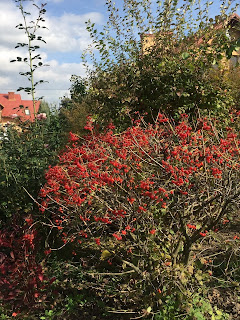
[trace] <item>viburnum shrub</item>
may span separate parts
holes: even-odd
[[[178,289],[182,290],[187,283],[187,275],[193,275],[193,265],[198,243],[207,244],[224,226],[223,222],[233,217],[240,200],[239,132],[234,130],[234,126],[225,128],[217,129],[217,121],[213,119],[199,119],[194,126],[190,125],[187,115],[183,114],[180,120],[176,125],[163,115],[159,113],[154,125],[144,123],[143,119],[133,121],[133,125],[121,133],[114,133],[114,127],[111,123],[103,133],[98,133],[90,119],[86,127],[90,132],[84,139],[70,133],[70,140],[65,152],[59,156],[59,164],[49,169],[46,175],[47,182],[40,192],[42,200],[40,207],[42,214],[46,217],[52,233],[59,235],[61,241],[51,243],[49,239],[46,254],[65,247],[72,252],[73,259],[88,266],[94,264],[97,269],[103,263],[112,270],[120,272],[128,278],[128,284],[135,298],[137,288],[144,292],[147,303],[151,303],[150,296],[157,301],[162,294],[171,290],[169,283],[177,283]],[[233,115],[232,120],[233,124],[237,121],[238,115]],[[81,256],[84,251],[84,260]],[[89,259],[87,265],[85,259]]]

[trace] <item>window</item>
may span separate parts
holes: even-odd
[[[30,109],[29,111],[28,107],[26,107],[25,112],[26,115],[30,115]]]

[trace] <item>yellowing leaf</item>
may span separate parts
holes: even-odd
[[[102,254],[101,255],[100,260],[103,260],[101,261],[105,260],[111,256],[111,253],[107,250],[103,250]]]
[[[189,266],[188,269],[189,273],[192,274],[193,274],[194,267],[193,266]]]
[[[152,309],[150,306],[149,306],[146,311],[148,312],[146,313],[150,313]]]

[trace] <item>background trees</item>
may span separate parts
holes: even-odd
[[[160,109],[175,118],[182,112],[186,112],[194,116],[201,110],[206,114],[210,113],[225,114],[232,105],[238,105],[237,99],[230,93],[236,85],[220,76],[216,78],[214,69],[218,68],[222,64],[226,64],[226,52],[229,53],[237,43],[227,37],[228,21],[233,4],[224,2],[221,6],[221,14],[213,19],[209,18],[209,10],[217,3],[204,2],[199,5],[192,1],[181,2],[177,1],[157,1],[157,6],[153,9],[149,1],[125,1],[118,9],[111,1],[107,1],[109,14],[109,19],[102,31],[96,30],[93,24],[89,23],[87,27],[92,37],[94,44],[94,50],[89,54],[95,68],[89,71],[86,86],[87,92],[83,100],[87,106],[87,110],[101,123],[111,119],[116,124],[126,128],[129,123],[129,114],[133,115],[137,111],[148,114],[145,119],[152,122]],[[71,88],[78,87],[77,77]],[[81,109],[81,102],[75,109]]]

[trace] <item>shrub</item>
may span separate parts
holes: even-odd
[[[27,214],[33,210],[38,193],[44,182],[44,173],[48,166],[55,163],[58,151],[61,146],[62,137],[60,124],[57,116],[52,112],[47,120],[39,120],[34,123],[20,123],[18,129],[13,126],[8,126],[7,136],[4,135],[4,132],[0,132],[0,191],[1,195],[0,206],[0,225],[8,217],[19,212]]]
[[[97,121],[101,124],[105,124],[111,119],[117,127],[126,129],[130,124],[129,113],[132,117],[137,110],[142,114],[147,113],[147,121],[153,122],[159,111],[164,113],[177,120],[180,114],[185,112],[192,117],[199,117],[199,112],[203,115],[216,115],[225,117],[232,106],[236,104],[237,99],[233,96],[234,88],[229,83],[223,75],[228,72],[215,71],[213,66],[214,54],[210,55],[205,52],[201,52],[202,48],[191,46],[190,41],[186,39],[181,52],[175,51],[170,44],[171,40],[167,39],[166,46],[170,49],[164,53],[162,47],[155,47],[146,55],[137,57],[134,62],[112,64],[107,71],[103,69],[90,77],[89,82],[90,89],[84,100],[89,107],[89,112],[95,115]],[[84,103],[75,105],[75,109],[80,111],[84,107]],[[79,115],[75,111],[76,119],[80,119]],[[183,56],[187,53],[187,57]]]
[[[224,117],[230,107],[234,105],[237,100],[233,95],[235,88],[225,81],[222,76],[218,77],[212,76],[214,69],[218,69],[221,64],[227,65],[232,53],[238,45],[237,41],[227,36],[229,18],[234,10],[235,1],[231,0],[223,5],[213,1],[171,1],[167,0],[154,2],[142,0],[130,0],[120,1],[116,4],[111,0],[107,2],[108,22],[100,29],[90,22],[86,24],[93,43],[92,50],[86,50],[84,57],[85,66],[89,67],[89,59],[94,67],[88,68],[87,78],[84,83],[81,78],[73,77],[72,92],[80,90],[81,101],[74,105],[74,109],[81,110],[86,110],[93,114],[100,125],[105,125],[110,119],[120,130],[125,129],[130,125],[129,115],[133,115],[135,111],[148,112],[148,121],[152,122],[160,111],[175,117],[184,112],[188,113],[193,116],[200,110],[205,114],[220,114]],[[76,117],[72,119],[75,125],[82,120],[81,112],[75,112]],[[210,18],[210,13],[214,11],[215,19]],[[81,82],[86,90],[81,91]]]
[[[46,175],[47,182],[40,192],[42,199],[40,209],[50,228],[52,236],[46,240],[48,252],[61,252],[61,256],[77,264],[81,264],[95,280],[95,290],[106,290],[104,276],[108,277],[107,282],[112,291],[105,294],[105,299],[118,301],[119,307],[126,306],[133,312],[143,308],[156,311],[170,294],[174,294],[174,299],[180,304],[192,295],[192,284],[198,287],[208,280],[209,274],[195,267],[195,260],[201,258],[200,249],[208,245],[224,221],[235,218],[236,210],[240,200],[239,177],[239,133],[230,126],[224,129],[217,129],[217,120],[204,118],[198,120],[195,127],[190,126],[187,116],[183,114],[180,122],[176,125],[163,115],[159,114],[154,126],[137,120],[127,130],[120,134],[114,134],[114,126],[110,124],[103,133],[97,133],[90,119],[86,127],[91,133],[83,139],[70,133],[70,141],[65,152],[59,156],[59,165],[50,168]],[[237,121],[237,116],[232,121]]]

